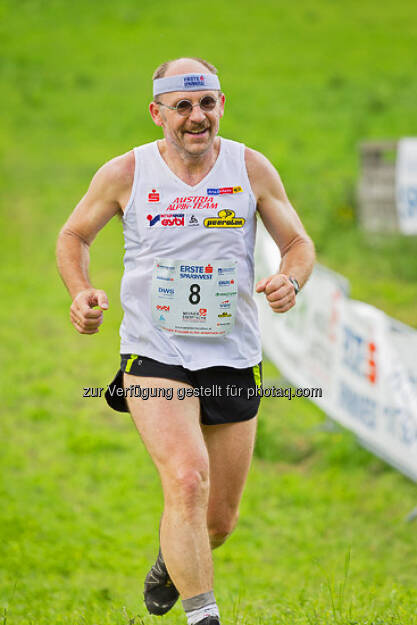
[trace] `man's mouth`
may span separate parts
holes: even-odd
[[[209,128],[205,128],[204,129],[192,130],[188,130],[184,132],[193,136],[197,137],[201,137],[208,133]]]

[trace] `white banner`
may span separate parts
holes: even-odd
[[[313,399],[328,415],[356,434],[364,445],[417,482],[417,331],[391,319],[381,311],[367,304],[349,299],[347,279],[316,264],[311,278],[299,294],[295,308],[282,315],[273,313],[267,303],[264,295],[257,296],[262,331],[264,352],[292,384],[299,387],[322,387],[322,398]],[[257,267],[258,279],[274,273],[279,263],[275,245],[259,223],[257,251]]]
[[[399,228],[403,234],[412,235],[417,234],[417,138],[405,138],[399,141],[396,162],[396,196],[398,216]]]

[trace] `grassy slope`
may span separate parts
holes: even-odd
[[[157,477],[127,417],[110,413],[99,400],[82,400],[81,386],[105,386],[117,364],[119,311],[118,285],[122,269],[120,225],[116,220],[96,239],[91,270],[96,284],[108,291],[112,305],[100,335],[88,338],[74,335],[67,322],[68,299],[56,275],[52,259],[56,233],[100,162],[158,135],[146,116],[150,72],[161,60],[181,54],[201,54],[218,65],[230,105],[221,132],[264,151],[279,168],[290,195],[317,244],[320,260],[351,278],[353,296],[370,301],[404,321],[415,325],[416,239],[366,237],[355,229],[353,196],[357,170],[356,144],[362,138],[412,135],[416,96],[411,49],[417,10],[411,1],[385,6],[372,2],[346,2],[343,9],[331,1],[310,4],[213,2],[208,6],[169,3],[103,2],[24,1],[0,3],[0,39],[5,50],[1,63],[1,150],[5,153],[0,222],[3,305],[0,309],[1,406],[2,470],[0,521],[2,525],[1,607],[7,608],[2,623],[87,623],[127,623],[138,611],[137,593],[144,573],[155,552],[155,529],[161,506]],[[415,503],[415,486],[360,448],[349,434],[320,431],[323,416],[310,403],[270,400],[264,402],[256,456],[243,505],[240,531],[216,554],[217,594],[225,616],[235,623],[414,623],[416,610],[415,573],[417,562],[414,526],[403,521]],[[338,598],[348,552],[352,557],[343,604]],[[179,607],[165,622],[184,622]]]

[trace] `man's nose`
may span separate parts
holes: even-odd
[[[189,117],[191,121],[192,121],[196,123],[200,123],[205,120],[205,115],[201,109],[199,104],[197,104],[193,106],[193,107]]]

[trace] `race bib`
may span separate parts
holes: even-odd
[[[231,259],[204,262],[200,261],[178,260],[163,258],[157,258],[154,263],[152,282],[152,316],[154,323],[165,331],[177,334],[193,336],[217,337],[225,335],[232,330],[235,320],[238,287],[237,280],[237,262]]]

